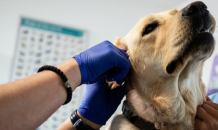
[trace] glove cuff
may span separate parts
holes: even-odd
[[[88,76],[86,67],[85,66],[82,62],[78,57],[78,55],[75,56],[71,58],[74,58],[76,60],[79,66],[81,74],[81,79],[82,77],[81,81],[81,85],[87,83]]]

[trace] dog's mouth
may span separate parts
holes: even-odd
[[[202,28],[200,31],[200,33],[209,33],[209,29],[207,29],[207,30]]]
[[[184,58],[188,55],[191,55],[198,54],[195,58],[201,57],[201,61],[202,61],[208,58],[212,54],[214,47],[214,39],[213,35],[215,23],[212,21],[214,21],[212,17],[210,16],[209,15],[209,11],[205,10],[204,11],[203,13],[195,14],[190,16],[186,16],[187,20],[193,20],[191,21],[192,25],[190,26],[194,29],[192,29],[191,38],[188,43],[184,43],[181,50],[179,50],[178,55],[174,57],[171,61],[166,67],[166,71],[168,74],[172,74],[178,67],[178,70],[181,66],[183,69],[186,58]],[[187,12],[187,7],[191,8],[189,7],[192,5],[189,5],[183,9],[183,13],[185,9]],[[208,9],[204,6],[205,8],[203,9]]]

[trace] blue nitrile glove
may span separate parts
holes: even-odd
[[[94,83],[100,79],[107,75],[106,79],[108,80],[106,81],[117,81],[118,84],[121,84],[126,76],[128,72],[130,67],[130,63],[128,59],[128,57],[125,51],[118,48],[108,41],[105,41],[75,56],[74,57],[79,65],[82,77],[81,84],[87,83],[89,84]]]
[[[127,92],[126,84],[123,85],[119,87],[112,89],[112,90],[107,86],[106,81],[105,79],[102,79],[97,82],[93,84],[90,84],[86,86],[86,89],[81,106],[78,108],[78,112],[84,117],[89,120],[97,124],[101,125],[105,125],[105,124],[107,121],[112,115],[115,112],[121,101]]]

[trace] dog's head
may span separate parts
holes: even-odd
[[[127,98],[131,103],[137,113],[142,115],[142,118],[152,122],[158,122],[163,124],[163,121],[170,123],[180,122],[186,120],[192,120],[187,122],[191,124],[190,122],[193,122],[197,105],[201,104],[205,98],[204,85],[202,85],[201,76],[203,64],[206,59],[209,58],[213,51],[214,47],[214,39],[212,35],[215,30],[215,21],[213,17],[207,9],[207,6],[202,2],[194,2],[179,11],[174,9],[156,14],[147,16],[141,19],[129,33],[124,38],[118,38],[115,44],[121,48],[127,50],[132,67],[130,73],[130,83],[129,87],[132,91],[128,92]],[[131,92],[133,96],[131,97]]]
[[[207,9],[207,7],[204,3],[200,2],[194,2],[186,7],[179,11],[175,10],[171,10],[157,14],[147,16],[141,19],[129,33],[123,38],[118,38],[116,45],[122,48],[127,48],[130,58],[132,66],[135,72],[142,75],[148,75],[158,77],[164,77],[179,76],[180,74],[185,68],[195,70],[194,65],[203,63],[212,53],[214,46],[214,39],[212,35],[215,29],[215,21],[213,17]]]

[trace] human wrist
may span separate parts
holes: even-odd
[[[95,129],[99,129],[103,126],[98,124],[97,124],[89,120],[84,117],[77,111],[77,115],[88,125],[92,128]]]
[[[77,63],[80,71],[81,76],[81,80],[80,84],[86,84],[87,82],[88,77],[87,70],[84,64],[79,57],[75,56],[74,55],[73,60],[74,58]],[[79,55],[81,55],[80,53]]]
[[[76,87],[80,85],[81,81],[81,75],[80,71],[79,66],[76,60],[72,58],[73,59],[70,59],[67,61],[57,66],[57,68],[58,68],[63,71],[64,75],[65,74],[69,81],[71,85],[72,90],[73,92],[76,88]]]

